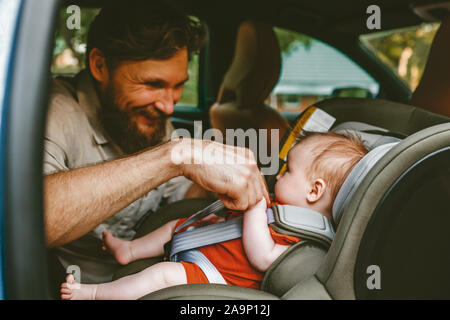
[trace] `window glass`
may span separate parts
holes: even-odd
[[[422,76],[429,52],[432,41],[439,27],[440,23],[425,23],[418,26],[403,29],[399,29],[372,33],[360,36],[360,40],[364,46],[374,53],[377,58],[393,70],[398,77],[406,83],[412,92],[416,88]]]
[[[375,97],[379,91],[379,85],[370,75],[348,57],[339,51],[323,42],[303,34],[280,28],[274,28],[282,53],[282,68],[279,81],[266,102],[276,109],[288,111],[300,111],[322,99],[335,96],[344,97]]]
[[[18,0],[14,0],[4,1],[0,0],[0,112],[3,117],[5,105],[3,104],[6,102],[5,98],[8,88],[8,74],[10,66],[10,59],[12,54],[15,29],[19,19],[18,18],[21,2]],[[6,265],[3,254],[5,245],[5,238],[3,234],[4,230],[4,214],[3,209],[0,209],[0,300],[5,299],[5,281],[6,274],[3,266]],[[1,172],[0,175],[0,181],[3,182],[5,178]],[[0,189],[4,191],[4,186],[0,184]],[[4,202],[2,196],[0,201]],[[2,151],[5,147],[1,146]],[[0,120],[0,126],[2,123]]]
[[[10,52],[12,48],[13,41],[13,37],[15,29],[16,21],[20,5],[20,1],[0,1],[0,107],[2,107],[3,100],[5,93],[5,89],[7,75],[9,66]]]
[[[199,76],[199,54],[194,54],[188,64],[188,71],[189,79],[184,85],[181,97],[177,104],[179,106],[186,106],[197,107],[199,104],[198,94]]]
[[[79,29],[69,30],[66,26],[66,22],[70,14],[66,12],[68,8],[63,8],[60,13],[59,18],[59,27],[56,32],[51,71],[54,76],[63,75],[73,76],[81,70],[85,68],[85,61],[87,34],[90,24],[101,9],[95,8],[81,8],[81,21]],[[195,54],[192,58],[188,66],[189,81],[184,85],[182,96],[177,105],[198,107],[199,56]]]
[[[99,11],[99,9],[91,8],[81,8],[80,29],[76,29],[71,30],[66,26],[66,22],[70,15],[71,14],[66,12],[66,8],[63,8],[59,15],[59,27],[56,32],[51,71],[53,75],[74,75],[85,68],[85,59],[87,35],[89,27],[91,23]]]

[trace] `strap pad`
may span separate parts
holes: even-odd
[[[273,213],[273,221],[270,226],[278,233],[290,235],[320,243],[328,248],[330,246],[335,234],[332,223],[324,216],[319,212],[305,208],[289,205],[274,205],[270,208]],[[268,215],[269,216],[268,221],[271,222],[270,211]]]

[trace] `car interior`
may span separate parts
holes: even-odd
[[[337,119],[330,130],[335,131],[357,123],[380,128],[375,134],[396,137],[396,142],[372,148],[360,166],[354,168],[339,192],[333,210],[336,222],[334,239],[324,242],[319,233],[310,232],[307,237],[281,255],[265,274],[260,290],[215,284],[192,284],[166,288],[146,296],[141,299],[248,299],[257,300],[326,299],[449,299],[450,273],[450,234],[447,227],[450,222],[450,111],[450,13],[443,1],[380,1],[383,31],[419,25],[431,18],[442,23],[432,43],[422,78],[414,91],[360,43],[360,35],[370,33],[361,21],[370,2],[353,0],[339,1],[231,1],[214,3],[202,0],[174,1],[190,14],[206,21],[208,28],[208,43],[199,54],[198,107],[176,106],[172,121],[174,126],[194,132],[194,120],[201,120],[205,127],[215,127],[223,132],[230,128],[252,128],[254,119],[261,117],[274,119],[266,129],[281,128],[281,137],[288,134],[305,109],[315,106]],[[16,79],[15,86],[22,87],[29,83],[30,95],[20,96],[19,90],[11,94],[11,104],[35,105],[26,99],[37,101],[39,108],[11,111],[10,118],[15,121],[9,128],[12,140],[6,164],[12,185],[6,197],[7,211],[21,214],[6,216],[9,295],[15,299],[49,297],[52,260],[47,260],[43,228],[41,159],[50,66],[50,53],[53,48],[52,36],[57,26],[50,22],[34,30],[47,35],[47,41],[26,43],[25,38],[32,36],[25,23],[19,31],[19,51],[34,48],[35,69]],[[300,32],[328,44],[348,57],[379,84],[379,94],[365,98],[332,96],[317,101],[299,111],[277,111],[267,102],[282,74],[283,56],[273,27]],[[210,204],[212,199],[186,199],[165,206],[150,215],[137,231],[136,239],[174,219],[189,216]],[[51,22],[62,7],[73,4],[88,8],[100,8],[107,1],[99,0],[53,1],[24,11],[30,16],[39,12]],[[137,272],[162,260],[157,257],[133,262],[120,268],[115,275],[115,279]],[[371,266],[378,266],[381,271],[381,291],[368,286]],[[18,70],[29,64],[16,57]],[[26,192],[30,198],[25,201],[18,196]],[[41,83],[41,87],[33,89],[32,81]],[[31,181],[25,186],[14,181]],[[20,221],[31,221],[25,227]],[[39,262],[30,266],[31,259]],[[27,125],[27,131],[18,129]],[[269,190],[273,183],[268,179]]]

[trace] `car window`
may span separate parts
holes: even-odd
[[[266,102],[278,110],[291,111],[301,111],[308,106],[322,99],[335,96],[344,97],[376,97],[379,91],[379,84],[364,70],[347,56],[338,50],[323,42],[309,36],[289,30],[275,27],[274,30],[277,36],[282,54],[282,68],[279,81]]]
[[[81,8],[80,13],[80,21],[79,28],[77,27],[70,29],[67,26],[67,21],[73,13],[64,6],[59,15],[59,22],[55,38],[55,42],[51,67],[52,76],[66,75],[64,76],[72,76],[76,74],[81,70],[85,68],[85,59],[87,35],[90,24],[101,9],[95,8]],[[199,70],[199,54],[194,54],[188,66],[189,81],[185,83],[182,94],[177,106],[186,106],[197,107],[199,103],[198,94]]]
[[[5,95],[6,87],[5,89],[6,84],[8,71],[10,54],[12,47],[16,20],[20,5],[20,1],[14,0],[16,1],[0,1],[0,70],[0,107],[3,108],[3,100]]]
[[[394,71],[394,72],[413,92],[417,86],[423,73],[428,56],[431,44],[440,25],[439,23],[425,23],[420,25],[406,28],[372,33],[360,36],[361,43],[373,53],[381,61]]]
[[[20,6],[21,4],[19,0],[14,0],[12,1],[0,1],[0,112],[4,115],[7,102],[8,80],[8,74],[10,67],[10,60],[13,49],[14,34],[18,21]],[[3,256],[5,245],[3,231],[4,233],[4,214],[3,209],[0,209],[0,300],[5,299],[5,278],[6,274],[3,266],[6,265]],[[0,202],[4,203],[3,195],[0,195]],[[2,172],[0,181],[4,181],[3,173]],[[0,185],[1,190],[4,190],[5,185]],[[5,146],[1,146],[2,151]],[[4,144],[3,140],[0,144]],[[4,160],[2,158],[2,166]],[[2,123],[0,120],[0,126]],[[2,128],[4,131],[3,125]]]

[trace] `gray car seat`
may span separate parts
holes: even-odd
[[[284,253],[266,273],[262,284],[261,291],[230,286],[201,284],[172,287],[148,295],[143,299],[304,299],[343,299],[368,298],[437,297],[446,296],[442,285],[450,285],[446,271],[450,265],[443,252],[448,252],[450,244],[449,233],[444,231],[448,224],[439,221],[449,222],[449,184],[450,124],[448,118],[430,113],[415,107],[381,100],[351,99],[333,99],[320,102],[316,105],[338,119],[335,126],[339,126],[344,120],[363,122],[408,136],[385,154],[368,172],[343,206],[335,238],[329,250],[317,243],[304,240]],[[211,200],[190,199],[169,205],[150,217],[138,232],[137,238],[169,220],[190,214],[206,206]],[[407,270],[427,272],[427,276],[420,273],[422,279],[427,279],[433,274],[435,292],[421,289],[431,285],[426,281],[414,281],[421,284],[416,291],[406,284],[404,276],[400,285],[397,281],[400,275],[407,274],[412,277],[413,271],[405,272],[405,261],[417,262]],[[382,290],[366,288],[369,276],[367,268],[374,265],[381,269]],[[156,262],[155,258],[128,265],[117,272],[116,278],[138,271]],[[433,235],[433,242],[409,240],[401,237],[405,233],[411,235]],[[430,183],[440,186],[433,193],[433,203],[426,203],[422,195],[429,196]],[[407,230],[400,230],[409,211],[413,218]],[[395,246],[390,243],[386,244],[386,235],[397,242]],[[416,194],[412,199],[405,198],[405,187],[408,194]],[[407,243],[411,245],[402,252],[397,252]],[[419,218],[426,214],[426,223]],[[392,232],[387,234],[385,230],[393,228]],[[417,252],[413,248],[421,248]],[[430,227],[424,229],[422,225]]]
[[[406,138],[393,148],[363,176],[358,187],[351,190],[352,195],[344,199],[335,238],[329,249],[318,242],[307,240],[302,241],[285,252],[266,272],[260,290],[214,284],[195,284],[173,287],[154,292],[142,299],[337,299],[376,298],[373,291],[364,290],[367,278],[367,262],[372,260],[371,254],[375,249],[388,252],[377,240],[381,239],[377,223],[373,223],[374,227],[366,227],[370,218],[388,203],[395,182],[402,183],[405,172],[428,155],[433,154],[450,144],[449,134],[450,130],[449,119],[408,105],[382,100],[345,98],[320,101],[316,106],[335,117],[334,129],[340,130],[344,122],[358,122],[385,129],[391,134]],[[235,108],[236,101],[245,101],[247,106],[252,96],[259,97],[258,103],[262,103],[267,88],[260,88],[265,82],[259,81],[261,77],[248,77],[256,72],[267,72],[261,68],[278,64],[255,63],[246,64],[247,68],[229,67],[232,71],[225,77],[217,105],[212,108],[211,120],[224,121],[231,117],[230,124],[215,124],[220,130],[231,125],[242,127],[250,124],[248,118],[241,108]],[[135,237],[140,237],[172,219],[188,216],[210,204],[213,200],[199,199],[188,199],[169,205],[151,215],[138,231]],[[253,45],[273,37],[273,32],[266,26],[253,23],[247,23],[240,27],[241,35],[237,38],[243,40],[254,34],[265,34],[266,37],[253,37],[259,41],[254,42],[246,40],[246,46],[238,46],[249,50],[241,50],[235,54],[234,65],[239,66],[239,62],[248,56],[256,56],[260,53],[267,58],[279,57],[275,55],[264,55],[267,50],[250,50]],[[115,274],[116,279],[139,271],[162,259],[147,259],[134,262],[122,268]],[[382,274],[382,289],[387,285],[383,273],[384,267],[380,266]],[[279,69],[267,70],[268,74],[278,75]],[[388,270],[390,279],[396,279],[395,272]],[[376,248],[366,248],[367,244],[377,244]],[[241,79],[240,72],[244,74],[246,81],[235,81]],[[243,120],[241,126],[236,122],[236,118]],[[253,58],[252,61],[261,62],[266,60]],[[444,190],[439,199],[446,199]],[[439,212],[445,211],[445,203]],[[275,43],[267,48],[276,48]],[[438,249],[445,250],[445,244]],[[396,216],[401,210],[390,215]],[[361,242],[362,252],[358,251]],[[383,213],[374,215],[383,217]],[[249,90],[255,87],[259,90]],[[416,184],[413,188],[419,189]]]

